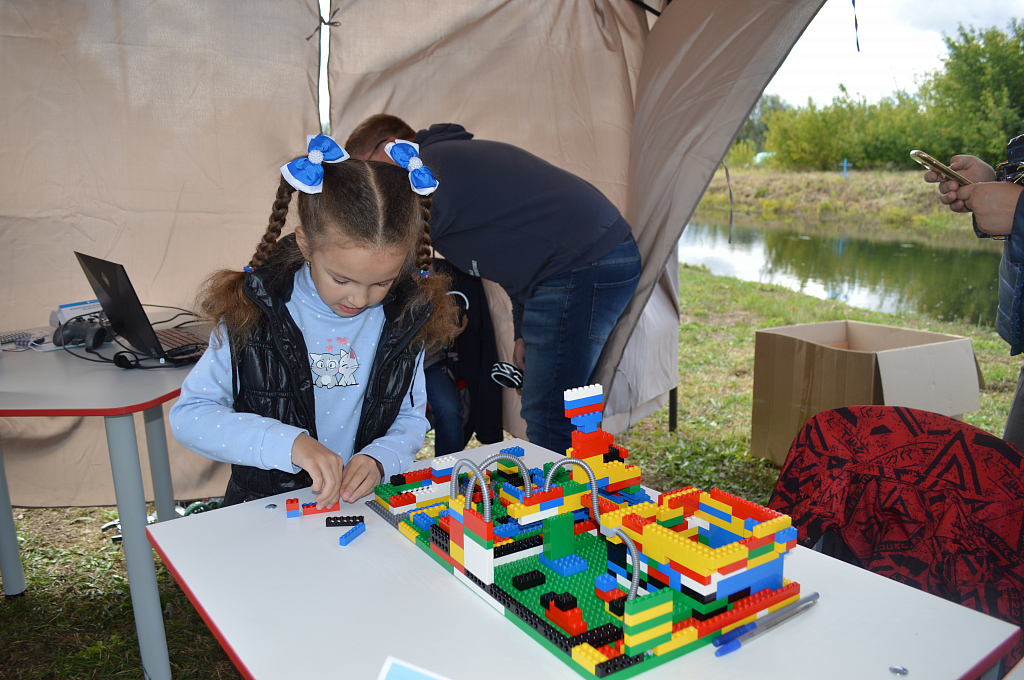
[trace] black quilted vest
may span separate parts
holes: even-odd
[[[263,312],[263,318],[250,335],[246,346],[240,351],[232,350],[234,410],[238,412],[257,413],[306,430],[312,438],[317,438],[314,389],[306,345],[302,335],[286,307],[292,293],[297,266],[282,266],[288,255],[297,248],[293,234],[281,239],[270,262],[246,276],[243,293]],[[418,356],[409,343],[432,312],[429,304],[414,304],[402,313],[416,286],[412,278],[405,274],[384,299],[385,318],[364,397],[355,445],[356,452],[385,434],[397,416],[414,376]],[[232,472],[225,495],[225,506],[311,486],[312,480],[305,470],[295,474],[232,464]]]

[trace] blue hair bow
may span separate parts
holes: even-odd
[[[297,190],[309,194],[322,193],[322,181],[324,173],[322,166],[324,162],[335,163],[347,160],[351,156],[330,137],[319,134],[307,136],[307,157],[301,157],[294,160],[281,167],[281,172],[286,181]]]
[[[399,165],[408,171],[413,191],[418,194],[424,196],[432,194],[439,185],[432,173],[422,162],[419,156],[419,148],[416,143],[398,140],[387,144],[385,148],[386,154]]]

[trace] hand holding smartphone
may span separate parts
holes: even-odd
[[[962,186],[972,185],[971,181],[932,157],[928,154],[919,150],[914,150],[910,152],[910,157],[926,168],[935,172],[945,179],[955,181]]]

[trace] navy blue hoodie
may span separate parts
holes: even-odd
[[[540,283],[547,279],[601,258],[629,236],[630,227],[613,204],[588,182],[518,147],[499,142],[476,139],[459,124],[437,124],[416,134],[414,141],[419,144],[421,157],[439,181],[431,213],[431,238],[437,250],[461,271],[499,283],[512,298],[516,338],[520,337],[523,306]]]

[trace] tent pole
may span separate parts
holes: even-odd
[[[674,387],[669,392],[669,431],[674,432],[677,428],[677,399],[678,387]]]

